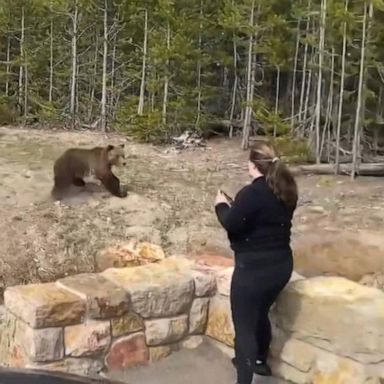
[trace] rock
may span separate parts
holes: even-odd
[[[84,376],[96,376],[103,368],[103,363],[99,360],[88,358],[68,358],[52,363],[44,364],[32,363],[28,363],[22,368],[32,369],[36,369],[57,372],[66,372],[72,374]]]
[[[286,380],[290,383],[301,384],[314,384],[309,378],[308,372],[303,372],[288,364],[282,361],[274,359],[270,361],[270,365],[274,376]],[[331,384],[336,384],[335,382]],[[347,384],[349,383],[344,383]]]
[[[207,322],[208,316],[208,312],[209,298],[195,298],[192,304],[189,316],[189,334],[200,334],[204,333]]]
[[[182,315],[180,316],[171,318],[150,320],[145,321],[146,339],[147,345],[152,346],[157,346],[163,344],[167,344],[175,342],[180,340],[187,334],[188,330],[188,315]]]
[[[33,329],[26,325],[24,328],[24,333],[21,340],[15,340],[15,342],[25,347],[25,351],[31,361],[36,362],[47,362],[61,360],[64,356],[63,329],[59,328]]]
[[[149,349],[150,360],[151,362],[155,362],[167,357],[172,353],[172,347],[168,345],[167,346],[163,346],[151,347]]]
[[[229,297],[230,293],[231,282],[234,269],[233,267],[229,267],[217,273],[217,290],[219,294]]]
[[[85,312],[85,301],[73,294],[55,285],[55,283],[48,283],[46,284],[33,284],[22,286],[16,286],[7,288],[4,294],[4,300],[6,308],[12,313],[34,328],[38,328],[55,327],[69,325],[82,322]]]
[[[115,370],[127,368],[133,366],[140,365],[148,363],[149,359],[149,352],[145,342],[145,337],[144,333],[140,332],[132,335],[125,336],[115,341],[112,345],[105,359],[105,364],[109,370]]]
[[[181,344],[183,348],[190,349],[195,349],[199,347],[203,342],[203,337],[201,336],[191,336],[187,338]]]
[[[210,271],[194,269],[190,271],[194,280],[195,288],[195,296],[200,297],[211,296],[215,294],[216,290],[216,281],[214,273]]]
[[[207,267],[212,270],[215,271],[221,270],[225,268],[232,267],[234,266],[234,262],[233,258],[228,257],[224,256],[221,254],[214,253],[204,252],[190,258],[194,260],[197,265]]]
[[[280,328],[291,333],[295,338],[304,341],[341,356],[349,357],[356,361],[364,363],[377,363],[384,360],[384,293],[374,288],[365,287],[346,279],[339,277],[317,277],[309,279],[299,280],[292,283],[279,296],[275,310],[277,323]]]
[[[286,363],[302,372],[309,372],[313,366],[316,359],[317,352],[316,348],[312,345],[297,339],[287,337],[282,331],[274,329],[270,352],[272,357],[277,360],[280,360]]]
[[[207,327],[206,330],[206,335],[231,347],[235,346],[234,345],[234,330],[232,321],[230,304],[229,299],[223,296],[217,295],[210,299]]]
[[[64,331],[65,351],[66,356],[77,357],[82,357],[93,356],[107,349],[111,341],[110,326],[110,321],[103,321],[89,320],[82,324],[66,327]]]
[[[105,319],[120,316],[129,310],[129,295],[121,288],[115,285],[99,274],[78,274],[80,275],[71,276],[57,281],[57,285],[81,297],[87,304],[87,316],[94,319]]]
[[[144,318],[156,318],[174,316],[186,312],[190,306],[192,301],[194,290],[194,283],[192,277],[185,273],[177,272],[157,264],[150,264],[148,265],[135,268],[112,269],[106,270],[103,274],[106,278],[128,291],[130,295],[133,311]]]
[[[100,251],[96,256],[97,271],[103,271],[108,268],[115,267],[113,268],[133,267],[147,264],[160,261],[166,258],[163,250],[160,246],[146,242],[137,243],[134,239],[129,242],[108,247]]]
[[[111,321],[112,337],[118,337],[143,330],[144,326],[143,320],[136,313],[131,312],[126,314],[121,317],[112,319]]]
[[[165,259],[165,254],[162,248],[158,245],[149,243],[150,242],[141,242],[141,243],[136,244],[135,251],[139,258],[144,263],[149,263],[158,262]]]
[[[324,207],[320,206],[310,206],[306,209],[311,212],[320,214],[324,214],[325,212],[325,211]]]
[[[160,265],[175,271],[185,273],[191,275],[194,281],[195,289],[195,296],[201,297],[206,296],[210,296],[214,294],[216,289],[216,283],[215,274],[211,271],[204,268],[198,265],[192,260],[183,256],[173,255],[161,261]]]

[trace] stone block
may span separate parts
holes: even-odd
[[[232,277],[234,269],[234,267],[229,267],[217,272],[217,279],[216,277],[217,283],[217,292],[222,295],[228,297],[230,296],[230,290]]]
[[[183,256],[178,256],[174,255],[169,257],[168,257],[161,262],[160,265],[164,266],[168,269],[178,272],[182,272],[191,275],[194,281],[195,289],[195,296],[200,297],[211,296],[215,293],[216,289],[216,284],[215,273],[212,271],[196,264],[194,261]]]
[[[149,351],[150,359],[151,362],[155,362],[163,359],[169,356],[172,352],[173,351],[172,346],[168,345],[165,346],[149,347]]]
[[[33,284],[22,286],[16,286],[7,288],[4,294],[4,298],[6,309],[28,324],[33,328],[39,328],[56,327],[74,324],[82,322],[85,312],[85,301],[79,297],[59,287],[54,283],[48,283],[46,284]]]
[[[208,313],[209,299],[207,298],[195,298],[192,304],[189,316],[189,334],[200,334],[204,333],[206,326],[208,317]]]
[[[105,351],[111,343],[110,325],[110,321],[105,321],[87,320],[85,323],[66,327],[64,331],[65,355],[73,357],[81,357],[94,356]]]
[[[149,320],[145,321],[146,339],[147,345],[152,346],[157,346],[163,344],[167,344],[175,342],[180,340],[187,334],[188,330],[188,315],[182,315],[177,317],[162,319],[157,319]]]
[[[122,337],[114,342],[105,358],[105,364],[108,370],[113,370],[122,369],[138,365],[147,364],[149,360],[149,351],[146,345],[144,333],[141,332]]]
[[[210,299],[208,315],[208,320],[206,330],[206,335],[231,347],[233,347],[234,343],[234,330],[233,326],[231,313],[230,302],[228,298],[220,295],[217,295]]]
[[[47,362],[61,360],[64,356],[63,328],[56,328],[34,329],[26,325],[25,330],[24,337],[16,343],[24,345],[26,353],[31,361],[36,362]]]
[[[71,276],[57,281],[57,285],[81,297],[87,304],[87,316],[94,319],[105,319],[120,316],[128,310],[129,306],[129,294],[121,288],[112,283],[99,274],[78,274],[80,275]]]
[[[203,342],[203,337],[199,335],[200,336],[194,335],[196,336],[190,336],[181,342],[181,346],[184,348],[189,349],[195,349],[199,347]]]
[[[193,298],[194,288],[194,283],[192,277],[185,273],[175,271],[164,266],[156,264],[150,264],[148,265],[135,268],[109,269],[103,272],[103,276],[128,291],[130,295],[133,311],[144,318],[160,318],[178,315],[187,311],[191,304]]]
[[[200,297],[213,296],[216,292],[216,280],[215,275],[212,271],[200,269],[191,269],[191,274],[194,280],[195,288],[195,296]]]
[[[299,280],[292,283],[283,291],[278,300],[275,310],[275,317],[279,328],[292,333],[295,338],[304,341],[341,356],[349,357],[363,363],[376,363],[384,361],[384,293],[374,288],[365,287],[346,279],[338,277],[317,277],[312,279]]]
[[[144,326],[143,320],[136,313],[130,312],[121,317],[112,319],[111,321],[112,337],[118,337],[143,330]]]
[[[87,376],[96,376],[102,371],[103,367],[103,363],[102,361],[90,358],[66,358],[56,362],[42,364],[40,363],[35,363],[31,362],[26,364],[23,368],[32,369],[36,369],[55,372],[65,372],[76,375]]]
[[[97,253],[96,258],[96,267],[98,271],[103,271],[110,268],[134,267],[163,260],[165,256],[163,249],[158,245],[147,242],[137,242],[133,240],[127,243],[115,245],[104,249]]]

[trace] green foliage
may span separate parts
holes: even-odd
[[[310,148],[306,140],[295,140],[288,136],[283,137],[273,138],[272,137],[271,142],[281,156],[283,156],[286,161],[291,164],[300,163],[309,163],[313,161],[313,156]]]
[[[10,1],[0,0],[0,96],[8,95],[0,100],[0,123],[11,123],[24,118],[45,124],[72,121],[91,124],[100,119],[101,99],[106,99],[107,124],[143,141],[161,141],[188,128],[203,131],[214,121],[228,120],[233,112],[233,119],[240,120],[244,114],[246,96],[249,41],[253,38],[254,82],[253,117],[269,136],[291,137],[291,104],[294,95],[296,100],[294,113],[297,117],[301,95],[304,61],[306,61],[306,83],[311,70],[311,88],[308,93],[308,107],[311,108],[316,100],[320,13],[321,0],[237,0],[213,0],[206,2],[199,0],[107,0],[107,22],[106,95],[102,96],[104,27],[103,23],[105,0],[88,0],[69,1],[60,0]],[[327,5],[321,114],[321,122],[325,121],[328,94],[331,84],[331,52],[335,52],[332,119],[336,113],[341,75],[341,53],[345,22],[347,43],[344,103],[342,114],[342,136],[346,135],[355,117],[358,79],[360,68],[363,5],[369,3],[358,0],[349,0],[349,7],[345,10],[345,0],[328,0]],[[364,114],[362,121],[370,138],[372,122],[384,120],[384,68],[384,13],[383,0],[373,0],[374,11],[373,18],[369,21],[368,42],[365,52],[366,70],[364,80]],[[143,72],[144,36],[148,37],[145,60],[144,105],[142,116],[137,116]],[[76,42],[76,73],[72,73],[74,60],[72,56],[75,12],[78,16]],[[75,112],[71,111],[70,103],[72,78],[75,77]],[[307,138],[312,116],[305,116],[308,120],[303,136]],[[250,25],[251,6],[255,3],[254,25]],[[281,76],[278,96],[276,84],[277,67]],[[24,13],[24,39],[22,43],[22,17]],[[299,155],[305,157],[306,151],[299,146]],[[148,17],[148,29],[144,28],[146,10]],[[300,43],[296,58],[296,41]],[[238,86],[234,94],[235,77]],[[297,73],[292,72],[296,64]],[[292,84],[296,78],[292,95]]]
[[[5,97],[1,97],[0,100],[0,124],[5,125],[12,124],[16,122],[17,120],[18,114],[14,103],[9,98]]]

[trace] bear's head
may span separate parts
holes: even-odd
[[[124,143],[118,146],[108,145],[107,149],[108,153],[108,161],[110,165],[117,166],[124,166],[127,164],[126,160],[125,147]]]

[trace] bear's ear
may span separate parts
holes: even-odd
[[[114,147],[113,145],[108,145],[107,147],[107,151],[110,151],[115,148]]]

